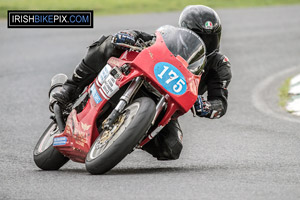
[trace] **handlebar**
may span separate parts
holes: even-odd
[[[116,43],[115,45],[127,48],[134,51],[142,51],[144,48],[136,46],[134,46],[124,43]]]

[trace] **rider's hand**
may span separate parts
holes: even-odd
[[[136,32],[129,30],[125,30],[127,31],[121,31],[115,34],[112,39],[112,43],[116,45],[117,47],[121,47],[122,49],[122,44],[135,45],[137,38],[137,33],[134,33]]]
[[[209,115],[211,112],[211,105],[208,101],[204,100],[204,98],[203,97],[199,95],[197,100],[194,105],[196,112],[197,115],[201,117],[205,117]]]

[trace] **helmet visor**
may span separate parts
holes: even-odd
[[[219,49],[220,39],[220,33],[210,34],[197,33],[198,32],[194,31],[198,34],[205,44],[206,48],[206,53],[207,55],[213,52],[214,51]]]

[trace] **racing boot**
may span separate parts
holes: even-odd
[[[65,108],[66,107],[71,103],[73,103],[78,97],[81,93],[85,87],[87,85],[92,82],[95,77],[97,76],[97,72],[85,64],[86,63],[82,60],[77,66],[74,71],[72,77],[67,80],[63,85],[62,90],[54,94],[53,93],[53,98],[55,98],[61,106]]]
[[[182,140],[183,134],[177,119],[175,120],[170,120],[170,121],[155,137],[142,147],[142,149],[149,153],[158,160],[174,160],[178,159],[181,153],[183,147],[182,142]]]

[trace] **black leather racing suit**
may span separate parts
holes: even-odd
[[[219,52],[215,52],[207,57],[207,62],[204,68],[204,73],[202,74],[200,84],[198,90],[198,95],[203,95],[207,90],[207,99],[211,104],[211,111],[207,118],[219,118],[223,116],[226,112],[227,108],[227,104],[228,92],[227,88],[230,82],[232,77],[231,70],[231,65],[227,57]]]
[[[212,109],[218,111],[213,113],[217,118],[225,114],[227,107],[227,95],[228,97],[227,87],[231,78],[230,63],[228,62],[226,57],[219,53],[215,53],[209,57],[200,83],[199,94],[203,94],[207,89],[208,93],[208,99],[211,104]],[[72,78],[67,81],[65,85],[67,87],[70,82],[76,83],[78,92],[79,94],[85,86],[91,83],[107,62],[110,57],[120,57],[124,51],[116,47],[112,42],[112,36],[107,36],[109,37],[102,36],[99,40],[95,42],[89,47],[86,55],[82,61],[75,69]],[[160,160],[178,159],[182,149],[182,132],[177,120],[171,120],[160,132],[159,134],[143,147],[143,149],[151,154],[155,157]],[[151,40],[154,36],[143,32],[135,31],[138,34],[137,38],[140,38],[145,41]],[[214,118],[214,116],[210,116],[209,117]]]

